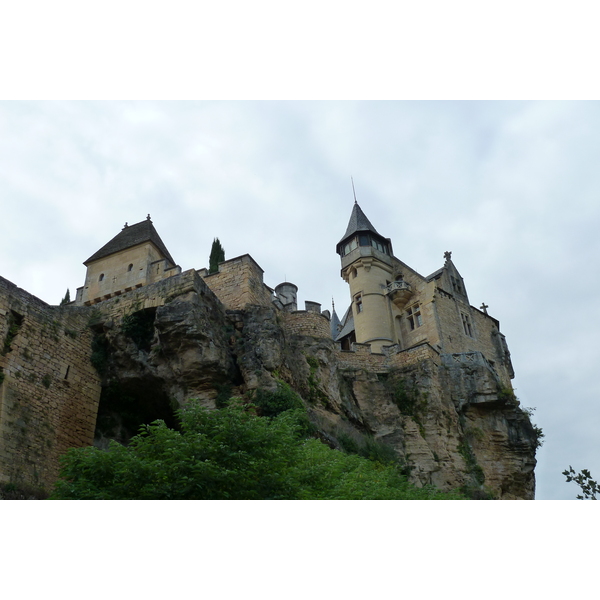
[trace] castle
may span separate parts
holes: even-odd
[[[498,321],[488,314],[485,305],[478,309],[470,305],[464,281],[452,261],[450,252],[444,252],[445,264],[426,278],[394,256],[391,239],[381,236],[355,201],[346,232],[335,248],[341,259],[341,276],[349,285],[352,303],[340,321],[336,312],[322,311],[319,303],[306,301],[306,312],[321,314],[331,320],[330,332],[342,351],[354,351],[359,343],[370,353],[387,355],[427,344],[443,354],[481,353],[508,387],[514,374],[506,341],[500,330]],[[176,265],[148,216],[146,220],[131,226],[125,225],[121,232],[83,263],[87,268],[85,285],[77,290],[75,304],[90,306],[182,273],[181,267]],[[200,268],[197,272],[227,309],[239,309],[248,304],[271,304],[288,313],[297,313],[297,286],[286,281],[271,289],[263,283],[262,270],[249,254],[220,263],[217,274]]]
[[[483,369],[492,383],[472,394],[471,403],[496,402],[498,389],[511,389],[510,381],[514,376],[509,352],[497,320],[488,314],[485,304],[479,309],[470,305],[463,279],[446,251],[444,265],[426,278],[394,256],[391,239],[381,236],[355,201],[346,231],[335,248],[341,259],[341,275],[349,286],[351,304],[340,320],[335,311],[322,311],[319,302],[306,302],[305,310],[297,310],[297,286],[285,281],[272,289],[263,282],[263,271],[249,254],[223,261],[214,274],[205,269],[183,271],[170,254],[150,219],[124,227],[116,236],[84,262],[87,269],[84,285],[77,290],[75,301],[65,306],[50,306],[0,276],[0,448],[0,482],[20,480],[33,485],[50,486],[58,473],[58,457],[69,448],[92,444],[103,380],[91,361],[95,336],[100,332],[109,332],[132,315],[145,315],[152,321],[159,310],[166,310],[174,300],[209,299],[238,330],[243,326],[243,312],[251,306],[274,311],[285,336],[307,336],[333,345],[340,368],[382,373],[427,359],[450,368],[465,364]],[[214,392],[192,382],[175,398],[179,403],[194,395],[211,401]],[[251,374],[245,380],[244,387],[256,387]]]

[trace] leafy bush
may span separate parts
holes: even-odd
[[[92,340],[91,347],[92,352],[90,357],[90,361],[100,376],[104,376],[106,374],[108,367],[108,362],[110,354],[110,345],[105,335],[103,334],[95,334]]]
[[[596,481],[592,479],[590,471],[584,468],[580,473],[576,473],[572,466],[569,466],[569,470],[564,470],[562,474],[566,477],[566,481],[569,482],[574,481],[580,488],[582,492],[582,495],[577,495],[577,499],[584,500],[584,499],[597,500],[597,495],[600,495],[600,487]]]
[[[278,415],[287,410],[304,409],[301,399],[288,384],[282,382],[278,382],[276,391],[271,391],[263,389],[257,389],[252,399],[253,404],[258,408],[259,415],[267,417],[273,417]]]
[[[121,329],[123,333],[133,341],[138,349],[142,350],[149,351],[151,347],[151,343],[154,336],[154,331],[155,309],[147,309],[138,311],[123,318]]]
[[[371,436],[367,436],[357,437],[345,432],[336,432],[335,436],[343,450],[347,453],[352,454],[356,454],[370,460],[379,462],[382,464],[389,464],[397,462],[398,458],[395,451],[391,447],[384,443],[376,440]]]
[[[287,410],[271,418],[260,417],[238,403],[232,403],[222,410],[208,410],[191,401],[186,408],[180,411],[181,431],[170,430],[161,420],[144,426],[126,448],[113,441],[107,451],[94,448],[71,449],[62,458],[61,476],[51,497],[57,499],[444,499],[459,498],[454,494],[444,494],[431,488],[417,489],[409,484],[397,468],[331,449],[318,440],[305,438],[301,427],[304,411]]]
[[[107,452],[95,448],[71,449],[63,458],[61,476],[52,497],[66,499],[276,499],[296,497],[297,486],[287,473],[291,464],[297,460],[299,445],[292,418],[287,413],[273,419],[258,418],[237,405],[212,412],[193,403],[180,413],[182,431],[170,430],[162,420],[143,426],[126,448],[112,441]]]

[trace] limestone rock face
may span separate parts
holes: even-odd
[[[241,380],[232,349],[231,338],[234,328],[214,294],[195,291],[179,296],[169,303],[156,308],[144,309],[124,318],[119,326],[109,321],[96,326],[98,344],[102,347],[107,360],[103,372],[103,386],[96,431],[96,444],[103,446],[108,438],[125,441],[137,432],[140,425],[161,418],[171,425],[175,424],[174,411],[189,398],[197,398],[207,407],[214,408],[217,397],[222,388],[233,389]]]
[[[502,389],[492,368],[484,362],[464,362],[448,356],[437,362],[430,359],[383,372],[343,367],[339,352],[332,340],[290,333],[280,311],[273,307],[248,306],[243,310],[225,311],[214,295],[200,290],[189,292],[156,309],[146,309],[146,325],[140,316],[141,334],[124,319],[125,326],[105,323],[97,335],[102,336],[109,356],[103,382],[104,390],[100,405],[96,443],[102,445],[108,437],[125,438],[135,433],[134,420],[127,421],[123,407],[137,413],[138,419],[161,418],[174,423],[173,410],[192,396],[211,408],[233,395],[243,395],[259,388],[274,390],[281,381],[290,385],[302,398],[322,440],[336,448],[358,447],[362,444],[376,442],[392,450],[404,466],[410,480],[417,485],[432,484],[444,490],[461,488],[472,498],[534,499],[534,469],[537,438],[534,428],[510,391]]]

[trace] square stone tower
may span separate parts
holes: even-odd
[[[87,268],[85,285],[77,290],[75,304],[80,305],[91,305],[132,290],[181,273],[181,268],[177,266],[153,225],[149,214],[146,220],[130,226],[126,223],[121,232],[83,263]]]

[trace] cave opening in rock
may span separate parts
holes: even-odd
[[[94,440],[94,446],[108,448],[108,441],[112,439],[122,444],[127,445],[133,436],[137,434],[142,425],[151,423],[156,420],[163,420],[168,427],[175,429],[179,428],[176,412],[178,408],[176,401],[170,399],[163,389],[162,382],[153,378],[146,378],[123,381],[112,381],[102,388],[98,411]]]

